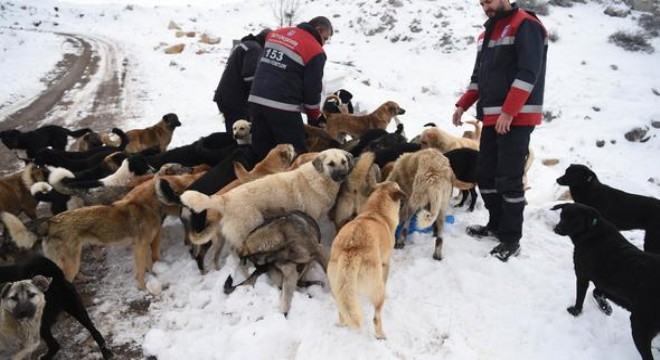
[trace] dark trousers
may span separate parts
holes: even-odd
[[[298,154],[307,152],[306,137],[303,121],[301,113],[278,110],[257,104],[251,103],[252,123],[252,144],[259,160],[265,158],[269,151],[278,144],[292,144]]]
[[[216,103],[219,110],[222,114],[225,120],[226,133],[233,133],[232,129],[233,125],[236,121],[241,119],[250,121],[251,117],[249,112],[247,108],[239,109],[230,108],[226,106],[222,106],[218,103]]]
[[[501,135],[496,133],[494,126],[483,127],[481,138],[477,169],[477,181],[479,189],[489,214],[488,228],[498,233],[501,242],[518,242],[522,236],[523,212],[525,205],[523,182],[524,167],[528,151],[530,136],[535,127],[531,126],[511,126],[509,134]]]

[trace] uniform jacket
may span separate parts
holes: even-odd
[[[466,110],[477,100],[477,118],[483,121],[484,126],[493,126],[502,112],[513,115],[512,125],[537,125],[541,123],[548,42],[547,32],[534,13],[522,10],[514,3],[511,10],[490,19],[484,24],[486,29],[478,38],[478,51],[470,85],[456,105]]]
[[[226,67],[216,90],[213,100],[220,105],[221,108],[238,109],[243,109],[247,108],[247,102],[255,72],[258,62],[262,55],[263,48],[252,34],[241,39],[241,43],[234,48],[227,61]]]
[[[316,119],[320,114],[320,107],[323,73],[326,57],[322,47],[321,37],[317,30],[305,22],[295,27],[278,29],[270,33],[266,39],[263,55],[259,61],[249,98],[250,102],[281,110],[293,112],[306,112],[309,118]]]

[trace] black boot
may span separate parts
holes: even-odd
[[[520,252],[520,244],[517,242],[502,242],[490,251],[490,255],[495,257],[504,262],[508,261],[509,258],[513,256],[518,256]]]
[[[497,233],[497,232],[490,229],[486,226],[478,225],[471,225],[467,227],[466,228],[466,232],[469,236],[477,238],[490,237],[494,238],[499,241],[499,237]]]

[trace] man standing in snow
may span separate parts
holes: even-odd
[[[455,126],[461,125],[461,115],[477,101],[477,118],[483,122],[483,131],[481,137],[477,179],[481,194],[489,213],[488,225],[470,225],[465,231],[472,237],[492,236],[501,242],[489,253],[503,261],[519,254],[525,201],[522,177],[531,134],[535,126],[541,123],[548,40],[547,31],[533,12],[520,10],[516,3],[511,4],[508,0],[480,0],[480,4],[488,19],[484,25],[486,30],[479,36],[476,60],[469,87],[457,103],[452,121]]]
[[[266,36],[273,30],[266,28],[255,36],[250,34],[242,38],[240,43],[234,48],[229,57],[224,71],[215,93],[213,100],[217,105],[225,120],[226,131],[232,134],[232,127],[234,122],[241,119],[250,120],[247,101],[255,72],[258,62],[262,55]]]
[[[330,20],[320,15],[307,22],[294,27],[277,29],[269,34],[266,40],[264,52],[257,68],[249,98],[252,112],[252,144],[259,158],[263,159],[270,149],[281,143],[291,143],[299,153],[306,152],[305,133],[301,112],[306,112],[308,123],[316,121],[321,114],[320,109],[323,73],[326,57],[322,47],[334,33]]]

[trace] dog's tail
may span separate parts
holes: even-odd
[[[110,131],[115,134],[119,137],[121,142],[118,146],[118,150],[123,152],[130,141],[130,140],[126,134],[125,133],[125,132],[118,128],[114,128]]]
[[[49,167],[50,173],[48,177],[48,183],[57,191],[63,194],[72,195],[74,191],[68,187],[67,183],[75,179],[75,175],[69,170],[65,168],[57,167]]]
[[[92,132],[92,130],[88,128],[84,128],[77,130],[73,131],[65,128],[67,135],[76,138],[78,138],[90,132]]]
[[[189,208],[198,213],[203,211],[207,209],[213,209],[223,213],[224,207],[224,196],[215,196],[213,197],[194,190],[186,190],[180,197],[181,205],[185,206]]]
[[[444,167],[449,167],[444,169],[439,169],[438,164],[420,164],[414,180],[412,193],[409,200],[409,205],[411,209],[417,213],[417,226],[421,229],[429,227],[437,220],[440,215],[444,216],[446,214],[451,196],[453,173],[447,160],[446,164],[440,165],[440,168]],[[452,174],[449,178],[440,174]],[[448,180],[449,184],[443,184],[441,183]]]
[[[481,123],[477,120],[466,120],[463,122],[473,125],[475,129],[474,132],[474,138],[472,139],[479,141],[481,137],[482,127],[481,128]]]
[[[331,288],[335,298],[339,312],[343,318],[345,324],[352,328],[361,328],[363,321],[363,316],[359,298],[358,279],[361,266],[361,259],[358,257],[348,259],[346,256],[340,256],[335,264],[330,264],[328,270],[328,276]]]
[[[28,249],[32,248],[37,241],[46,234],[36,234],[31,231],[23,224],[19,218],[8,212],[2,212],[0,215],[0,219],[5,227],[5,231],[7,231],[15,243],[18,247]]]

